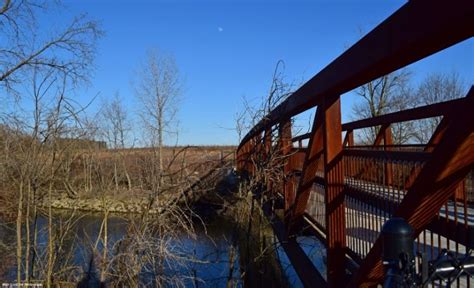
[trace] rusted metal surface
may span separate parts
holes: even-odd
[[[392,131],[390,126],[386,126],[388,127],[384,127],[384,133],[383,137],[384,145],[384,150],[387,151],[391,151],[392,149],[391,145],[393,144],[392,135]],[[390,186],[393,184],[393,164],[388,162],[384,164],[385,178],[385,185]]]
[[[343,147],[350,147],[354,146],[354,139],[353,130],[348,130],[347,132],[346,130],[346,135],[344,136]]]
[[[292,170],[291,161],[287,158],[283,167],[284,177],[283,181],[284,189],[285,211],[289,210],[294,201],[295,195],[295,181],[292,175]],[[286,120],[281,122],[279,130],[279,143],[281,151],[283,156],[290,156],[293,149],[292,137],[291,124],[291,119]]]
[[[287,252],[305,286],[313,287],[308,262],[302,258],[304,253],[292,236],[299,233],[304,219],[311,218],[311,225],[327,246],[328,285],[333,287],[377,285],[382,278],[380,231],[383,223],[394,216],[404,217],[417,231],[416,249],[434,259],[444,248],[459,254],[465,253],[474,222],[474,171],[474,119],[473,88],[465,98],[415,108],[342,124],[339,96],[359,86],[468,38],[474,36],[474,1],[461,0],[457,2],[417,0],[407,3],[300,88],[249,131],[240,144],[237,154],[237,168],[251,175],[257,172],[255,163],[267,159],[273,152],[283,160],[283,181],[266,181],[267,191],[283,193],[285,220],[273,225]],[[393,144],[392,128],[398,123],[440,116],[441,121],[428,143],[403,145]],[[316,105],[317,109],[311,132],[291,138],[291,118]],[[355,131],[368,128],[378,132],[372,145],[356,145],[354,137]],[[347,282],[344,272],[349,265],[353,274],[351,282]],[[465,280],[456,282],[458,287],[472,287]],[[307,148],[302,144],[308,140]]]
[[[310,138],[305,159],[303,164],[302,175],[299,182],[294,209],[292,209],[291,214],[290,225],[298,224],[294,221],[301,221],[301,217],[305,212],[307,204],[312,188],[318,167],[318,164],[323,161],[323,111],[318,109],[313,122],[312,133],[312,137]]]
[[[294,149],[290,154],[288,161],[290,166],[291,171],[295,176],[295,172],[301,172],[303,168],[303,166],[305,159],[307,152],[306,154],[306,149],[302,148],[297,148],[299,149]]]
[[[326,180],[325,203],[326,208],[327,258],[327,272],[328,284],[332,287],[340,287],[344,285],[346,277],[345,272],[341,267],[345,267],[345,251],[346,247],[345,222],[345,210],[343,189],[344,183],[342,155],[341,123],[340,98],[333,102],[324,103],[322,111],[324,122],[323,128],[324,156],[324,176]]]
[[[266,129],[264,133],[264,140],[263,138],[264,144],[263,142],[264,148],[264,160],[266,161],[270,161],[271,157],[272,145],[272,130],[270,129]],[[273,194],[273,190],[272,187],[273,183],[271,177],[266,177],[265,180],[266,181],[265,185],[267,190],[269,194]]]

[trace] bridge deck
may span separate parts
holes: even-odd
[[[346,177],[345,181],[345,185],[357,191],[384,199],[386,203],[384,210],[368,201],[364,202],[346,195],[345,203],[346,227],[346,245],[359,256],[359,261],[363,259],[371,249],[378,237],[382,229],[383,224],[390,219],[393,202],[400,203],[407,191],[403,190],[399,190],[392,187],[388,188],[369,181],[358,180],[351,177]],[[466,246],[432,231],[425,229],[416,239],[415,250],[426,255],[429,260],[436,259],[443,249],[462,255],[466,254]],[[461,225],[467,225],[470,229],[474,229],[474,204],[467,203],[466,207],[463,203],[449,200],[447,204],[441,208],[438,214],[438,219],[444,222],[448,219]],[[306,212],[324,229],[326,225],[325,221],[324,188],[322,185],[314,184],[308,204]],[[463,277],[455,284],[459,287],[469,287],[474,286],[474,279]]]

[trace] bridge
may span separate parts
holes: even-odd
[[[463,98],[347,123],[341,123],[341,95],[382,76],[406,66],[474,36],[474,1],[437,1],[415,0],[407,3],[307,82],[262,119],[248,132],[239,145],[236,158],[238,170],[257,186],[263,201],[263,206],[284,249],[303,284],[307,287],[338,287],[375,286],[383,281],[381,225],[393,216],[404,218],[416,230],[415,249],[433,260],[445,248],[461,255],[474,241],[472,232],[474,221],[473,171],[474,159],[474,87]],[[441,116],[440,122],[428,143],[420,144],[397,145],[392,142],[392,128],[399,123]],[[322,275],[307,256],[296,240],[301,233],[310,233],[318,237],[326,246],[327,276]],[[292,119],[301,113],[314,108],[315,114],[310,134],[292,136]],[[358,130],[367,128],[378,131],[373,145],[356,145],[354,135]],[[454,283],[459,287],[472,287],[474,280],[462,279]]]

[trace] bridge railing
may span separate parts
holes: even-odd
[[[379,133],[376,138],[374,145],[364,145],[354,146],[352,140],[348,140],[343,152],[346,213],[346,243],[348,248],[357,254],[358,263],[364,258],[372,247],[380,233],[382,224],[394,215],[425,164],[431,157],[431,153],[437,146],[444,132],[441,128],[446,126],[452,111],[460,111],[468,98],[455,100],[408,110],[389,114],[370,119],[344,124],[342,129],[346,131],[346,140],[353,133],[354,129],[362,129],[372,127],[380,127]],[[443,249],[449,249],[459,253],[464,253],[469,239],[466,231],[473,222],[469,220],[470,203],[472,203],[472,184],[469,184],[473,173],[469,173],[459,184],[451,198],[445,202],[428,229],[423,230],[418,239],[416,249],[421,252],[427,253],[428,258],[436,257]],[[391,128],[394,124],[439,116],[443,117],[438,130],[434,132],[430,142],[420,145],[392,145],[391,140]],[[451,233],[462,229],[464,233]]]
[[[327,250],[327,281],[330,286],[339,287],[346,285],[368,285],[380,283],[382,276],[380,225],[391,216],[404,217],[417,233],[417,250],[428,252],[433,258],[443,247],[462,253],[473,239],[469,239],[472,219],[472,170],[474,159],[474,88],[462,99],[421,107],[345,124],[341,124],[340,95],[473,36],[474,32],[474,2],[461,0],[456,2],[418,0],[407,3],[306,83],[267,115],[249,131],[240,144],[237,153],[237,168],[252,177],[276,167],[265,167],[265,160],[276,153],[282,178],[260,177],[267,194],[283,197],[283,225],[287,237],[299,231],[309,221],[325,242]],[[443,117],[429,142],[422,145],[394,145],[390,127],[396,123],[434,117]],[[310,134],[292,137],[292,118],[305,111],[317,107]],[[355,145],[354,130],[374,127],[377,135],[373,145]],[[311,283],[312,272],[299,263],[295,267],[303,283]],[[349,262],[357,263],[349,279],[345,272]],[[294,248],[286,251],[291,254]]]

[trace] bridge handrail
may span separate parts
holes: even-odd
[[[346,131],[359,129],[377,126],[423,119],[446,115],[450,111],[459,107],[461,107],[466,100],[463,98],[447,101],[433,104],[414,108],[373,117],[342,124],[342,131]]]
[[[347,131],[378,126],[409,121],[417,120],[441,116],[445,116],[448,111],[461,107],[466,100],[463,98],[417,107],[410,109],[389,113],[375,117],[358,120],[342,124],[342,131]],[[296,142],[310,138],[311,132],[299,135],[292,138],[292,142]]]

